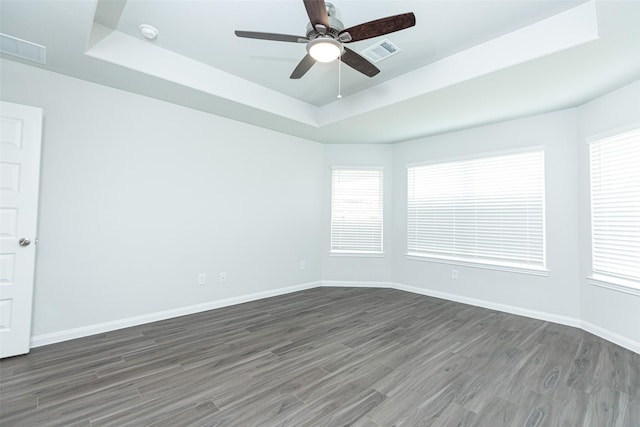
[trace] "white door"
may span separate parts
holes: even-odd
[[[37,209],[38,197],[42,124],[42,109],[5,102],[0,102],[0,357],[6,357],[28,353],[30,348],[32,304],[36,245]]]

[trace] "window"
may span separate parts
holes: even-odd
[[[592,254],[593,276],[597,279],[599,275],[606,281],[620,282],[640,288],[640,128],[590,143],[591,185]]]
[[[382,194],[382,178],[383,174],[381,169],[361,169],[333,168],[332,174],[331,225],[331,253],[338,253],[381,254],[383,249],[383,217]]]
[[[542,150],[418,166],[408,168],[408,254],[439,259],[496,265],[509,269],[545,270],[544,217],[544,155]]]

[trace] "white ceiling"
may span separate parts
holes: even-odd
[[[162,32],[154,44],[308,103],[319,106],[336,101],[337,63],[317,64],[301,81],[292,81],[289,77],[293,69],[306,53],[305,44],[239,39],[233,34],[236,29],[289,34],[305,36],[308,20],[302,0],[283,1],[236,2],[169,2],[159,7],[157,3],[129,1],[124,8],[116,30],[141,39],[139,28],[140,23],[150,23]],[[402,50],[401,54],[378,63],[382,73],[374,78],[368,78],[348,67],[343,70],[343,96],[349,95],[532,23],[577,5],[576,0],[551,2],[531,1],[497,2],[451,2],[407,1],[383,2],[343,1],[337,0],[337,11],[346,27],[388,16],[412,11],[417,17],[418,26],[382,37],[349,44],[358,52],[382,38],[388,38]]]
[[[371,79],[343,65],[341,90],[343,99],[336,99],[338,79],[337,63],[317,64],[300,80],[291,80],[288,76],[305,53],[304,44],[236,38],[235,29],[300,35],[304,37],[308,20],[302,0],[270,1],[217,0],[213,1],[143,0],[0,1],[0,32],[47,46],[47,65],[31,64],[58,72],[314,140],[331,143],[394,142],[577,105],[640,78],[640,1],[567,0],[545,1],[375,1],[333,0],[340,18],[347,27],[383,17],[413,11],[417,26],[385,36],[348,45],[359,52],[386,37],[403,51],[376,64],[382,71]],[[137,27],[145,22],[159,29],[158,39],[150,43],[141,36]]]

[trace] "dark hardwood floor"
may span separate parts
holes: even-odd
[[[4,426],[190,426],[491,426],[623,426],[640,427],[640,356],[578,329],[395,290],[354,288],[320,288],[121,330],[34,349],[31,354],[0,361],[0,424]]]

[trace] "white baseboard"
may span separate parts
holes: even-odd
[[[328,280],[324,280],[320,282],[320,286],[325,287],[357,287],[380,288],[393,288],[393,282],[360,281],[344,281]]]
[[[309,282],[302,284],[219,300],[173,309],[96,324],[83,327],[65,330],[47,334],[38,335],[31,338],[31,348],[42,346],[101,333],[112,331],[129,327],[210,310],[281,295],[309,289],[319,287],[322,282]]]
[[[523,316],[565,325],[575,327],[580,327],[581,323],[579,319],[561,315],[504,304],[464,296],[412,286],[398,283],[394,283],[392,288],[405,291],[466,304]]]
[[[580,328],[595,335],[621,346],[634,352],[640,354],[640,343],[588,322],[583,321],[577,318],[514,306],[473,298],[458,295],[394,282],[363,282],[341,281],[322,281],[320,286],[353,287],[366,287],[389,288],[471,305],[500,311],[508,313],[551,322],[568,326]]]
[[[447,293],[394,282],[356,281],[345,281],[329,280],[312,282],[220,300],[143,315],[41,335],[33,336],[31,340],[31,347],[37,347],[124,328],[229,306],[318,287],[344,287],[389,288],[462,303],[500,311],[579,328],[640,354],[640,343],[596,325],[579,319],[550,313]]]
[[[612,342],[620,346],[628,349],[636,353],[640,354],[640,342],[635,341],[628,338],[612,332],[609,330],[596,325],[582,320],[580,328],[608,341]]]

